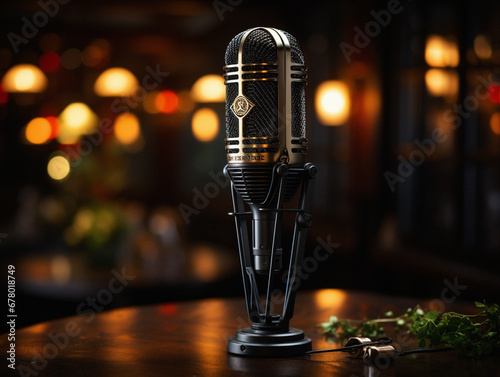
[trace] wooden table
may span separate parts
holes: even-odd
[[[345,376],[349,377],[362,376],[500,376],[500,359],[494,356],[480,360],[473,360],[462,357],[455,352],[411,355],[398,358],[393,365],[380,370],[366,368],[363,361],[349,358],[346,353],[325,353],[282,359],[261,359],[232,356],[226,353],[227,341],[239,328],[249,326],[243,299],[208,299],[199,301],[119,309],[95,314],[89,311],[72,317],[42,323],[22,329],[16,329],[16,366],[23,369],[21,374],[8,368],[5,359],[8,349],[7,334],[2,335],[1,342],[2,361],[0,375],[65,376],[119,377],[180,376]],[[315,325],[328,319],[329,315],[336,315],[340,318],[374,318],[389,310],[399,314],[418,303],[425,309],[430,302],[339,290],[321,290],[298,293],[292,326],[302,329],[313,341],[313,349],[333,348],[338,345],[325,342]],[[405,349],[416,348],[413,340],[394,338]],[[457,306],[471,311],[470,305],[445,306],[445,310],[456,310]]]

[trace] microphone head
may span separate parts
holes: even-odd
[[[305,135],[305,96],[306,70],[303,53],[296,39],[287,32],[272,28],[258,27],[238,33],[229,44],[225,53],[226,115],[226,151],[229,164],[250,163],[268,163],[273,164],[280,161],[285,163],[296,164],[304,163],[307,146]]]

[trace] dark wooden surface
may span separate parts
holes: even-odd
[[[86,313],[63,319],[43,323],[17,330],[16,339],[16,365],[24,370],[12,372],[8,367],[5,356],[8,350],[6,334],[2,335],[1,344],[2,359],[0,375],[124,377],[173,376],[345,376],[500,376],[500,359],[496,356],[478,360],[473,360],[462,357],[455,352],[411,355],[398,358],[393,365],[383,369],[367,369],[361,360],[349,359],[345,353],[327,353],[283,359],[257,359],[232,356],[226,353],[227,340],[239,328],[249,326],[243,299],[208,299],[199,301],[120,309],[96,314]],[[333,315],[343,318],[358,318],[379,316],[389,309],[399,313],[419,303],[423,308],[442,305],[439,301],[430,302],[338,290],[311,291],[298,293],[292,326],[300,328],[313,340],[313,349],[334,348],[337,344],[326,343],[315,325]],[[404,349],[416,348],[412,340],[394,335],[393,339]],[[445,310],[456,309],[472,310],[471,306],[456,304],[452,307],[446,305]]]

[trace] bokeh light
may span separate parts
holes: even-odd
[[[60,56],[55,52],[51,51],[47,51],[40,56],[39,61],[39,65],[42,70],[47,73],[55,72],[56,71],[60,68],[61,64]]]
[[[436,68],[428,70],[425,75],[425,79],[427,91],[431,96],[454,97],[458,94],[459,86],[459,78],[458,73],[454,70],[448,70]]]
[[[115,67],[106,70],[98,77],[94,85],[94,90],[97,95],[102,96],[106,96],[127,97],[133,94],[139,85],[138,81],[132,73],[126,69]]]
[[[425,50],[425,59],[428,65],[434,67],[456,67],[459,63],[459,52],[457,42],[451,39],[447,39],[438,35],[430,35],[427,40]]]
[[[491,58],[492,54],[492,50],[490,42],[488,38],[484,35],[478,35],[474,40],[474,51],[479,58],[482,59],[487,59]]]
[[[348,119],[350,112],[350,100],[348,87],[344,82],[331,80],[330,81],[326,81],[319,85],[316,91],[315,104],[316,112],[319,120],[322,124],[335,126],[344,124]]]
[[[51,132],[50,139],[53,139],[57,137],[60,131],[60,122],[58,118],[54,116],[47,116],[46,118],[49,123],[50,123],[51,127]]]
[[[491,102],[496,104],[500,104],[500,85],[492,84],[491,84],[488,89],[489,97]]]
[[[89,133],[97,126],[98,120],[97,116],[93,112],[86,104],[78,102],[69,105],[63,110],[59,116],[60,126],[60,131],[57,138],[62,144],[73,144],[77,142],[81,136]]]
[[[198,140],[203,142],[207,142],[213,140],[217,135],[219,131],[219,119],[217,113],[213,110],[209,108],[202,108],[193,113],[192,124],[192,130],[194,137]]]
[[[81,51],[76,48],[71,48],[64,51],[61,55],[61,64],[63,68],[70,70],[76,69],[77,68],[81,65],[82,61],[82,55]]]
[[[55,282],[62,285],[66,284],[70,280],[71,274],[71,263],[68,257],[64,255],[57,255],[52,258],[50,265],[52,276]]]
[[[49,176],[54,180],[63,180],[69,175],[70,171],[70,163],[65,157],[60,155],[56,155],[49,160],[47,167],[47,171]]]
[[[177,109],[179,101],[177,94],[169,90],[165,90],[158,93],[155,98],[155,104],[158,110],[163,113],[168,114],[175,112]]]
[[[36,66],[29,64],[19,64],[8,70],[2,80],[2,85],[7,92],[40,93],[46,89],[48,81],[43,72]]]
[[[123,113],[118,115],[115,121],[114,126],[114,134],[116,138],[121,144],[128,145],[132,144],[137,141],[140,135],[140,124],[138,118],[134,114],[130,113]]]
[[[496,112],[492,114],[490,120],[490,127],[493,133],[497,134],[495,135],[500,135],[500,112]]]
[[[87,47],[83,50],[82,56],[82,60],[83,64],[90,67],[94,67],[98,65],[103,58],[104,56],[104,51],[100,48],[92,45]]]
[[[4,88],[2,84],[0,84],[0,105],[3,104],[7,103],[8,99],[8,94],[6,90]]]
[[[37,117],[30,121],[27,125],[25,129],[25,136],[28,141],[33,144],[41,144],[45,143],[49,140],[52,133],[52,128],[50,122],[45,118],[41,117]]]
[[[110,49],[110,45],[108,41],[104,39],[97,39],[84,49],[82,55],[82,61],[85,66],[96,68],[103,68],[108,66],[110,58],[109,49]]]
[[[213,74],[209,74],[202,77],[197,80],[193,85],[191,91],[191,95],[193,100],[197,102],[203,103],[208,102],[224,102],[226,97],[225,90],[224,80],[222,76]]]

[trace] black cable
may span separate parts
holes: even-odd
[[[397,353],[398,356],[402,356],[410,354],[421,353],[441,352],[450,351],[455,349],[451,347],[447,347],[445,348],[441,348],[421,349],[416,349],[405,351],[401,351]]]
[[[329,352],[346,351],[352,349],[360,348],[365,346],[368,345],[374,345],[379,343],[374,342],[370,342],[372,343],[362,344],[356,345],[343,347],[332,349],[315,350],[307,351],[306,354],[324,353]]]

